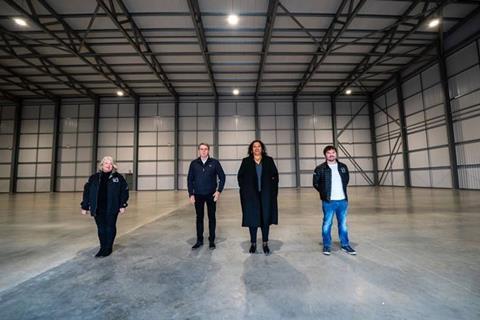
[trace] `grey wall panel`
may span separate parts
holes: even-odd
[[[54,106],[49,102],[41,103],[31,102],[23,107],[22,111],[20,129],[19,154],[19,162],[18,167],[19,173],[17,183],[17,192],[46,192],[50,191],[50,184],[52,153],[53,139],[54,113]]]
[[[379,181],[380,185],[400,186],[404,185],[402,150],[402,145],[400,137],[399,116],[397,100],[397,93],[396,89],[391,89],[384,94],[376,98],[374,105],[375,132],[377,155],[377,161]],[[404,86],[411,95],[418,91],[416,87],[420,80],[414,79]],[[416,107],[414,102],[417,97],[413,95],[410,99],[409,106],[405,105],[405,109],[412,113],[416,111]]]
[[[456,149],[457,151],[457,155],[458,163],[461,165],[465,165],[474,166],[478,164],[480,157],[480,142],[473,142],[475,143],[461,144],[457,145]]]
[[[429,170],[412,170],[411,173],[411,179],[412,187],[429,187],[431,186],[430,175]]]
[[[139,121],[138,144],[138,178],[137,186],[138,190],[170,190],[174,189],[174,175],[175,157],[174,153],[175,129],[175,107],[174,102],[171,102],[151,99],[153,100],[141,100],[139,104]],[[133,132],[122,133],[121,137],[124,142],[124,145],[133,144],[134,140],[133,128],[134,124],[132,117],[130,125]],[[123,109],[124,114],[130,114],[135,111],[129,107]],[[132,162],[133,160],[133,151],[126,154],[132,154]]]
[[[456,98],[462,95],[467,94],[478,88],[480,81],[480,68],[477,64],[469,69],[450,78],[448,82],[449,83],[450,95],[451,98]]]
[[[475,189],[480,189],[480,154],[479,152],[480,130],[477,129],[480,127],[480,72],[479,57],[480,47],[478,40],[447,58],[447,71],[449,75],[450,94],[451,100],[454,133],[459,176],[459,182],[460,188]]]
[[[253,101],[232,102],[228,101],[219,101],[219,157],[227,177],[226,188],[238,188],[236,177],[241,159],[247,156],[248,149],[248,145],[256,138],[255,133],[255,106]]]
[[[279,172],[280,186],[285,187],[293,187],[296,185],[295,170],[294,137],[294,132],[293,103],[289,102],[278,103],[276,102],[259,103],[259,127],[260,139],[267,145],[267,151],[276,161]],[[266,110],[261,109],[266,107]]]
[[[475,42],[473,42],[447,57],[446,62],[448,67],[447,69],[447,73],[449,77],[453,76],[478,63],[478,55],[477,46]]]

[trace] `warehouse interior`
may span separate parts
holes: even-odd
[[[0,0],[0,249],[0,319],[285,319],[477,319],[480,315],[480,14],[480,0],[178,0],[94,0],[72,1],[48,0]],[[248,255],[248,232],[242,228],[236,173],[251,141],[258,138],[265,143],[279,170],[279,225],[272,228],[271,256]],[[79,213],[83,187],[104,156],[113,156],[131,189],[127,214],[119,218],[118,237],[113,255],[101,260],[91,258],[98,245],[93,221]],[[323,147],[335,144],[340,159],[350,169],[349,200],[349,230],[358,255],[352,258],[335,249],[331,257],[322,256],[321,235],[322,211],[318,194],[312,187],[312,172],[324,160]],[[201,141],[211,145],[210,154],[221,162],[226,174],[226,186],[217,209],[218,249],[191,251],[195,236],[195,213],[187,194],[187,171]]]

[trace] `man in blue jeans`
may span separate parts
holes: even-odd
[[[326,161],[315,168],[313,179],[313,186],[320,194],[322,202],[322,208],[324,215],[322,228],[323,248],[323,254],[327,255],[331,254],[331,231],[334,214],[337,218],[339,236],[342,250],[352,255],[356,255],[356,251],[349,244],[348,232],[346,220],[347,219],[348,205],[347,187],[349,180],[349,174],[347,166],[337,160],[337,149],[333,146],[326,146],[323,151]]]

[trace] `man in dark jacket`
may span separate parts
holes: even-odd
[[[225,175],[222,167],[219,161],[213,158],[209,157],[210,146],[204,142],[198,145],[199,157],[191,162],[187,178],[188,182],[188,192],[191,203],[195,205],[196,215],[196,222],[197,240],[192,249],[196,249],[203,245],[204,221],[204,211],[205,203],[207,203],[209,224],[209,249],[215,249],[215,237],[216,219],[215,215],[216,209],[216,203],[225,185]]]
[[[324,215],[322,228],[323,248],[323,252],[326,256],[331,254],[331,231],[334,214],[337,218],[339,236],[342,250],[352,255],[356,255],[356,251],[349,245],[348,231],[346,221],[348,209],[348,202],[347,187],[349,180],[349,174],[347,166],[337,160],[337,149],[333,146],[326,146],[323,151],[326,161],[315,168],[313,179],[313,186],[319,192],[322,202],[322,207]]]
[[[100,244],[100,249],[94,257],[105,257],[111,255],[116,232],[116,222],[119,213],[125,213],[129,196],[128,185],[122,175],[116,172],[116,166],[112,157],[107,156],[102,159],[99,171],[91,176],[88,181],[84,186],[83,199],[81,203],[82,214],[86,215],[90,210],[90,214],[95,218]]]

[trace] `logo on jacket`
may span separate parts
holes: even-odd
[[[112,180],[113,182],[118,183],[119,181],[118,177],[114,177]]]
[[[343,167],[339,170],[343,173],[346,173],[345,167],[344,169]]]

